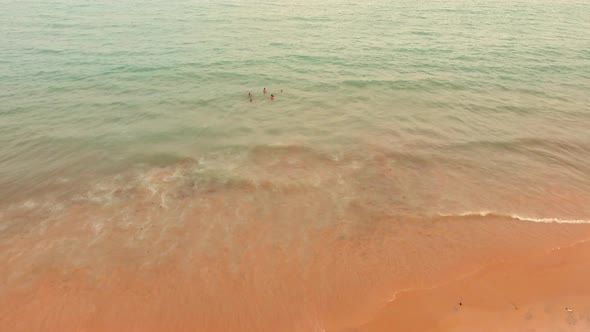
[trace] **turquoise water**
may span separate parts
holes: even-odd
[[[69,195],[86,190],[99,179],[125,174],[131,170],[164,167],[188,159],[201,166],[214,159],[213,171],[225,170],[222,176],[247,177],[238,171],[251,165],[261,147],[300,147],[322,155],[362,161],[384,158],[394,171],[398,191],[414,197],[399,208],[408,211],[428,204],[434,212],[487,211],[530,214],[539,217],[587,218],[589,211],[583,203],[590,191],[590,3],[584,1],[374,1],[360,2],[341,0],[317,1],[75,1],[2,1],[0,47],[0,194],[2,201],[17,201],[48,192],[50,196]],[[273,103],[261,93],[264,86],[277,96]],[[311,169],[323,168],[296,154]],[[249,90],[255,95],[251,104],[246,96]]]

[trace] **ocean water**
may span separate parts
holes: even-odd
[[[590,120],[590,77],[589,4],[583,1],[450,1],[427,1],[419,5],[409,1],[379,1],[355,2],[338,0],[325,2],[187,1],[158,2],[23,1],[2,3],[0,94],[0,179],[2,201],[21,194],[31,195],[62,180],[122,172],[142,163],[164,166],[184,158],[207,158],[212,154],[238,155],[258,146],[300,146],[331,154],[362,151],[368,146],[395,157],[388,159],[401,177],[410,177],[424,188],[432,185],[431,174],[463,173],[464,178],[437,190],[485,192],[487,196],[504,196],[511,192],[525,197],[542,196],[554,186],[571,193],[589,192]],[[272,104],[262,93],[264,86],[278,97]],[[472,209],[490,210],[489,206],[468,206]],[[247,91],[254,93],[253,104],[248,102]],[[370,152],[360,158],[372,158]]]
[[[448,1],[250,0],[94,1],[0,0],[0,247],[6,275],[1,292],[6,295],[19,284],[43,279],[48,271],[90,269],[95,277],[121,263],[138,268],[124,275],[168,264],[181,271],[186,264],[198,264],[200,270],[182,272],[201,276],[199,285],[213,296],[215,278],[249,270],[250,284],[280,288],[294,282],[276,266],[287,262],[299,262],[297,275],[304,280],[317,263],[325,228],[335,227],[335,237],[359,241],[338,249],[357,253],[370,226],[393,218],[401,229],[436,219],[481,222],[481,218],[498,223],[556,222],[587,223],[590,217],[590,1],[526,1],[454,0]],[[430,276],[436,268],[424,263],[409,267],[392,253],[377,256],[406,272],[419,270]],[[289,326],[315,329],[317,322],[299,308]],[[273,251],[267,262],[264,278],[248,264]],[[328,262],[351,267],[371,263],[361,259],[340,257]],[[452,255],[480,246],[472,241],[458,241]],[[262,288],[249,288],[243,297],[265,294]],[[236,312],[219,310],[207,317],[229,317]],[[318,299],[315,314],[330,305]],[[269,308],[278,303],[270,298],[258,306]],[[145,254],[145,247],[161,253],[157,257]],[[418,239],[416,249],[431,240]],[[316,280],[332,280],[321,272]],[[293,287],[294,295],[307,290]],[[225,297],[236,295],[224,288]]]

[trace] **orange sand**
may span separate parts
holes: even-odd
[[[331,226],[278,243],[269,241],[277,225],[263,222],[235,228],[234,247],[224,244],[221,230],[207,230],[220,242],[204,253],[195,254],[200,243],[190,240],[206,230],[199,226],[193,213],[187,228],[173,230],[165,242],[154,241],[142,251],[126,246],[124,239],[132,235],[122,230],[111,234],[96,247],[62,256],[51,254],[56,249],[48,247],[42,260],[26,260],[26,248],[44,244],[48,237],[59,238],[63,231],[84,239],[85,232],[57,226],[44,232],[45,239],[35,233],[22,235],[12,243],[21,246],[22,255],[2,264],[0,270],[3,282],[0,291],[0,331],[377,331],[520,331],[536,327],[536,331],[583,330],[589,328],[590,300],[590,244],[585,243],[559,250],[550,249],[590,238],[590,225],[538,224],[499,218],[469,218],[402,221],[383,220],[348,228]],[[87,256],[93,257],[82,264],[72,263]],[[67,248],[68,242],[62,242],[59,249]],[[85,214],[77,210],[74,216]]]
[[[471,275],[465,276],[433,288],[400,292],[393,301],[380,310],[370,321],[353,328],[337,330],[341,332],[356,331],[537,331],[590,331],[590,242],[585,242],[570,247],[551,251],[547,253],[537,253],[526,257],[490,265]]]
[[[299,151],[263,151],[256,167],[241,169],[242,177],[208,177],[208,182],[201,182],[190,162],[154,170],[133,179],[115,178],[98,183],[96,188],[65,201],[40,200],[11,205],[0,210],[0,331],[18,332],[106,332],[208,331],[213,332],[270,331],[529,331],[590,330],[587,317],[590,313],[590,243],[590,224],[564,224],[527,222],[499,215],[432,217],[414,212],[412,206],[438,202],[436,194],[416,201],[401,195],[400,180],[389,167],[358,168],[355,162],[343,164],[312,154],[324,167],[313,168],[295,157]],[[444,194],[445,182],[436,177],[432,182]]]

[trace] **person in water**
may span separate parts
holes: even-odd
[[[252,98],[252,93],[250,92],[248,92],[248,96],[251,100]]]
[[[271,94],[270,99],[272,100],[276,99],[275,98],[273,94]]]
[[[265,94],[267,93],[267,89],[265,87],[263,90],[264,95]]]

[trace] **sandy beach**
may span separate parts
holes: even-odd
[[[427,331],[583,331],[589,327],[590,291],[586,278],[590,267],[590,224],[537,223],[496,216],[464,216],[411,219],[380,216],[365,207],[353,206],[347,215],[371,219],[358,223],[342,223],[313,229],[290,220],[277,224],[279,211],[243,210],[252,205],[237,200],[248,186],[226,191],[206,193],[201,199],[207,201],[183,212],[180,220],[171,224],[126,225],[114,223],[99,229],[81,221],[116,215],[113,209],[81,202],[65,211],[60,222],[22,233],[3,243],[4,262],[0,267],[0,330],[13,331],[260,331],[387,331],[396,330]],[[222,208],[229,198],[252,222],[232,226],[231,236],[221,224],[206,223],[228,212]],[[170,211],[150,202],[152,195],[145,195],[145,201],[138,200],[130,207],[140,219],[150,215],[164,221]],[[305,203],[296,190],[288,194],[287,201]],[[173,206],[188,204],[189,198],[177,198]],[[279,207],[284,197],[271,199]],[[268,198],[264,190],[257,189],[256,194]]]
[[[590,274],[590,244],[586,241],[513,259],[508,258],[500,262],[488,265],[470,274],[428,289],[401,291],[390,303],[386,305],[369,321],[354,327],[332,331],[390,331],[394,330],[415,331],[588,331],[590,327],[590,289],[587,279]]]

